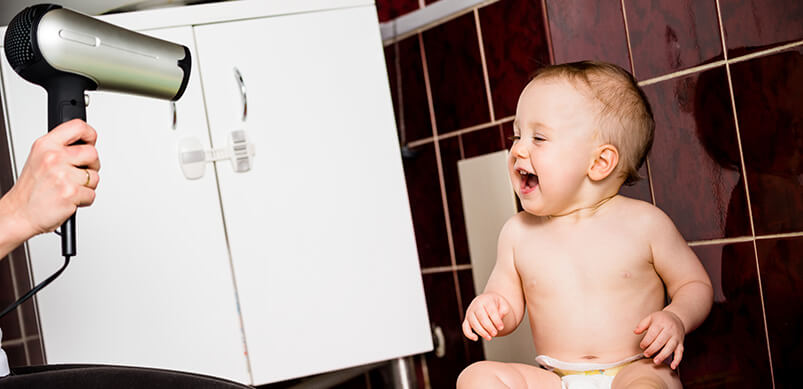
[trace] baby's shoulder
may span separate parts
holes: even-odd
[[[624,222],[633,227],[643,231],[650,231],[657,227],[659,228],[667,224],[672,224],[671,220],[665,212],[656,206],[648,202],[623,196],[619,196],[620,199],[619,206],[616,212],[615,218],[620,221]]]

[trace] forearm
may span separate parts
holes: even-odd
[[[7,194],[0,199],[0,260],[31,236],[28,232],[29,228],[18,216],[15,207],[11,203]]]
[[[679,288],[671,299],[671,303],[663,309],[678,316],[684,325],[685,333],[688,333],[698,327],[706,318],[710,310],[713,300],[713,290],[711,285],[702,281],[692,281]]]

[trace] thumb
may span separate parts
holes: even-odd
[[[649,326],[651,322],[652,315],[648,315],[648,316],[641,320],[641,321],[637,326],[634,331],[635,334],[640,334],[644,332]]]
[[[510,308],[508,303],[507,302],[504,298],[498,297],[497,300],[497,304],[498,310],[500,315],[504,317],[506,315],[510,312]]]

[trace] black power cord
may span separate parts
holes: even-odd
[[[65,270],[68,265],[70,261],[70,255],[65,255],[64,257],[65,261],[63,266],[59,270],[53,274],[48,278],[37,285],[20,298],[15,302],[4,309],[0,314],[0,318],[12,311],[46,286],[54,280]]]

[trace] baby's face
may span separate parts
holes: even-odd
[[[524,209],[533,215],[557,215],[569,210],[579,198],[579,191],[593,160],[593,152],[596,147],[594,132],[596,107],[587,95],[578,91],[574,84],[564,79],[553,78],[533,81],[523,91],[518,102],[514,124],[514,134],[516,138],[512,146],[508,165],[512,183]]]

